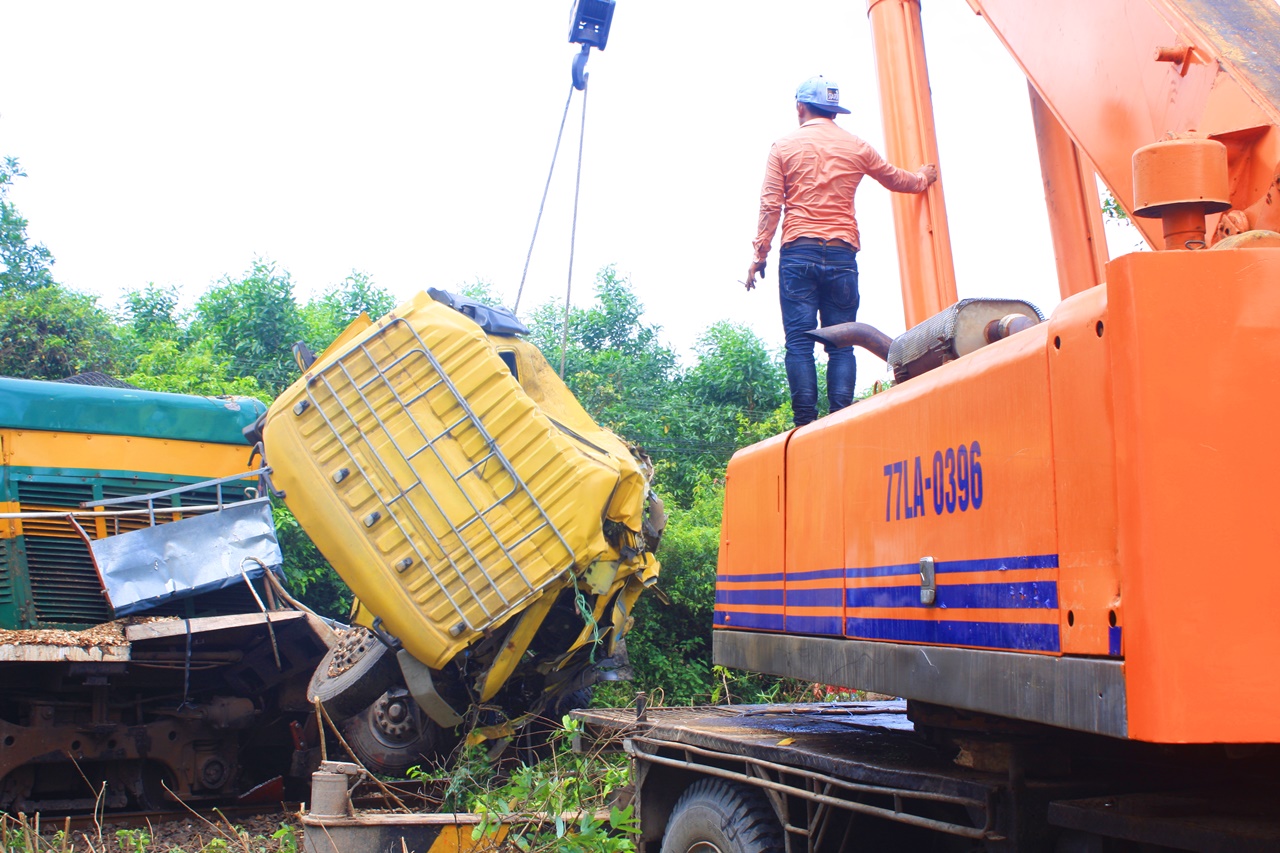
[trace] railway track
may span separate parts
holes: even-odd
[[[93,834],[100,828],[105,835],[120,829],[146,828],[172,822],[207,823],[224,830],[228,821],[233,826],[246,819],[270,815],[297,815],[302,805],[298,803],[281,803],[272,805],[232,805],[209,808],[180,809],[108,813],[103,815],[85,814],[64,815],[54,814],[42,814],[28,818],[28,824],[34,826],[37,819],[42,832],[62,830],[67,832]]]
[[[142,853],[148,849],[173,853],[193,853],[217,850],[262,853],[285,853],[298,850],[301,827],[297,804],[267,805],[231,805],[215,810],[163,810],[109,813],[105,815],[0,814],[0,838],[6,850],[27,853]]]

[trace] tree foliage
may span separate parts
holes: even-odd
[[[59,379],[87,371],[109,371],[113,368],[116,341],[111,317],[98,307],[94,297],[72,291],[54,283],[29,289],[17,288],[0,291],[0,375],[36,379]]]
[[[148,343],[158,340],[180,341],[185,338],[178,306],[179,300],[177,289],[173,287],[159,287],[152,283],[142,289],[126,293],[123,300],[126,325],[121,329],[124,334],[141,343]]]
[[[225,277],[199,299],[195,307],[190,334],[197,339],[208,339],[229,358],[237,372],[255,377],[268,393],[274,396],[285,389],[298,374],[292,354],[292,345],[303,338],[305,325],[294,295],[292,279],[287,271],[279,270],[273,262],[259,258],[241,278]]]
[[[394,307],[395,301],[388,292],[378,287],[367,273],[354,270],[332,290],[300,308],[303,335],[298,339],[305,341],[317,354],[326,347],[354,320],[362,314],[366,314],[375,319],[389,312]]]
[[[26,232],[28,223],[8,197],[15,178],[26,176],[15,157],[0,158],[0,374],[21,378],[60,379],[83,371],[112,369],[116,348],[112,319],[97,306],[97,298],[62,287],[54,280],[51,270],[55,258],[43,244],[32,244]]]
[[[706,703],[712,688],[710,655],[716,566],[724,492],[722,480],[701,485],[689,506],[673,505],[658,556],[663,566],[659,584],[669,603],[652,594],[642,596],[635,609],[635,625],[628,637],[628,649],[636,675],[636,683],[627,687],[630,692],[639,688],[663,697],[668,704]],[[619,700],[630,701],[626,695]]]
[[[531,339],[557,369],[563,362],[565,382],[595,418],[632,440],[645,445],[645,438],[663,434],[662,405],[678,375],[676,353],[660,341],[660,328],[642,322],[643,307],[627,281],[608,266],[598,274],[595,287],[596,304],[588,308],[572,307],[568,313],[567,334],[563,307],[550,301],[536,309],[530,321]]]
[[[54,262],[53,256],[43,244],[31,244],[26,232],[28,221],[21,216],[8,197],[14,178],[27,176],[13,156],[0,159],[0,266],[0,292],[36,290],[54,285],[54,281],[50,268]]]
[[[184,349],[176,340],[163,338],[152,341],[147,350],[137,355],[133,372],[127,375],[126,380],[141,389],[208,396],[231,395],[255,397],[270,403],[270,396],[265,393],[254,376],[238,376],[232,362],[223,357],[206,339]]]
[[[335,619],[345,619],[350,611],[353,600],[351,592],[323,556],[288,508],[279,502],[274,502],[273,517],[284,560],[283,568],[290,587],[301,600],[317,612]]]
[[[724,321],[719,321],[710,326],[699,338],[696,347],[698,361],[688,374],[691,396],[705,405],[730,408],[749,418],[773,412],[783,404],[787,387],[785,373],[781,363],[773,357],[762,340],[752,330]]]

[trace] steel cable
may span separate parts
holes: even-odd
[[[567,341],[569,322],[570,300],[572,284],[574,255],[576,244],[576,229],[584,143],[588,87],[584,76],[581,124],[573,210],[571,229],[571,240],[562,337],[560,375],[562,381],[564,377],[567,353]]]
[[[536,239],[558,156],[559,147],[561,143],[567,115],[575,87],[571,85],[565,105],[559,130],[551,159],[551,163],[535,223],[531,240],[514,304],[513,313],[518,313],[518,311],[529,266]]]

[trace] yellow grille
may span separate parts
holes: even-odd
[[[601,526],[620,481],[640,476],[632,457],[614,436],[610,448],[588,446],[553,423],[515,380],[490,341],[471,320],[421,294],[390,317],[335,346],[271,407],[265,430],[266,454],[290,508],[359,598],[420,661],[437,669],[487,629],[499,624],[569,572],[585,566],[609,549]],[[573,398],[559,381],[559,393]]]

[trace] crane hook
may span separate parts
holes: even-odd
[[[580,91],[586,90],[587,81],[589,76],[585,70],[590,51],[590,46],[584,43],[579,53],[575,55],[572,64],[572,78],[574,88]]]
[[[573,86],[580,91],[585,91],[588,76],[585,70],[591,47],[602,50],[606,47],[616,0],[577,0],[571,20],[569,42],[583,45],[580,51],[574,58],[572,68]]]

